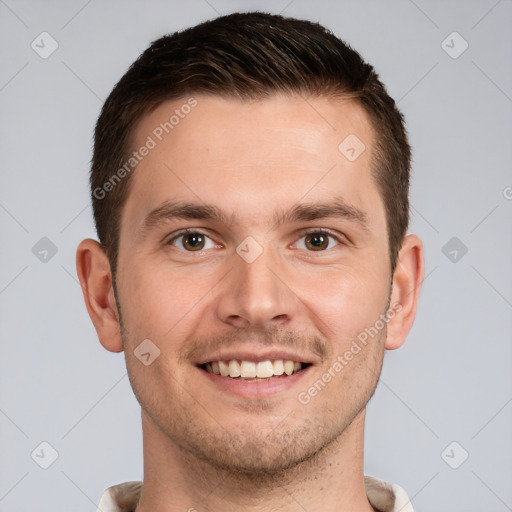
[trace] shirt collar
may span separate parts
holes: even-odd
[[[409,499],[405,491],[399,486],[374,477],[366,476],[364,478],[365,487],[368,499],[371,505],[381,512],[414,512]],[[140,497],[143,485],[141,481],[131,481],[111,486],[103,492],[99,503],[97,512],[134,512]]]

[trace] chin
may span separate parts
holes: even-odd
[[[277,432],[273,432],[261,438],[261,432],[248,432],[216,437],[211,437],[207,443],[204,437],[189,445],[187,451],[210,466],[220,470],[236,473],[241,477],[256,478],[275,478],[289,473],[319,456],[339,435],[332,432],[320,435],[318,430],[309,425],[298,429]]]

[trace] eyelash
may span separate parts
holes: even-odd
[[[335,240],[338,245],[346,245],[346,243],[341,238],[341,237],[328,230],[324,228],[312,228],[305,231],[302,231],[299,240],[307,236],[307,235],[316,234],[327,236]],[[212,240],[207,234],[197,229],[193,229],[187,228],[175,234],[171,238],[167,240],[166,245],[172,245],[174,246],[173,242],[186,235],[193,234],[199,234]],[[191,253],[196,253],[200,254],[209,249],[203,249],[196,251],[188,251],[184,249],[180,249],[184,252]],[[332,249],[330,246],[329,248],[317,251],[312,250],[307,252],[325,252]]]

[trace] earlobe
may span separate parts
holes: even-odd
[[[123,350],[118,313],[115,301],[112,283],[112,276],[108,258],[101,246],[97,241],[90,239],[84,239],[77,248],[76,261],[77,273],[81,285],[85,303],[87,310],[96,330],[100,342],[106,349],[112,352],[119,352]]]
[[[402,346],[413,324],[417,308],[421,286],[424,278],[424,255],[422,241],[415,235],[407,235],[404,239],[399,255],[397,265],[394,273],[390,305],[390,309],[395,309],[396,313],[390,320],[387,327],[387,336],[385,349],[392,350]]]

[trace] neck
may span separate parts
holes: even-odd
[[[142,416],[144,451],[144,485],[136,512],[170,512],[187,510],[191,512],[214,512],[219,510],[234,512],[242,509],[247,512],[258,512],[273,510],[284,512],[301,509],[311,512],[370,512],[374,510],[367,500],[364,484],[363,469],[364,408],[340,437],[313,457],[288,470],[277,473],[259,473],[243,474],[215,467],[179,447],[162,432],[143,411]]]

